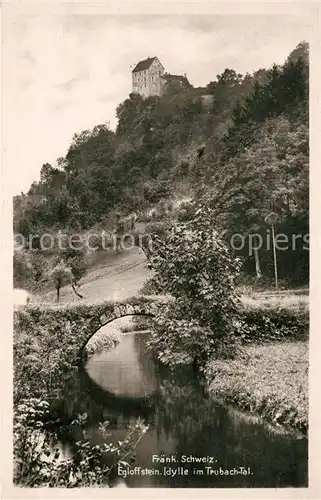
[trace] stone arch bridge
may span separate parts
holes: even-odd
[[[68,358],[68,363],[72,365],[80,365],[86,357],[85,347],[90,339],[104,326],[119,318],[133,315],[155,317],[168,300],[164,297],[151,297],[141,296],[119,301],[104,301],[92,304],[79,303],[59,306],[31,304],[16,309],[14,313],[15,325],[15,334],[18,338],[21,333],[34,338],[46,354]]]

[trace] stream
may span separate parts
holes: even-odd
[[[308,443],[306,437],[269,424],[258,417],[217,403],[207,393],[202,379],[188,366],[173,372],[155,362],[146,347],[147,334],[129,333],[123,335],[118,345],[113,349],[105,350],[90,357],[84,369],[77,375],[80,389],[78,393],[66,403],[66,408],[76,405],[79,410],[88,414],[88,434],[92,443],[97,444],[103,442],[97,424],[105,420],[109,421],[110,441],[125,440],[129,425],[135,425],[138,416],[150,427],[137,446],[135,452],[135,461],[128,467],[118,468],[110,478],[110,487],[212,488],[265,487],[306,487],[308,479]],[[73,443],[70,438],[63,445],[66,453],[72,453]]]

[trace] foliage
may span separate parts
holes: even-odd
[[[266,222],[266,216],[272,211],[278,214],[278,222],[275,226],[276,234],[282,235],[283,240],[277,255],[280,279],[286,279],[294,284],[307,281],[309,272],[309,257],[307,236],[309,229],[309,133],[307,124],[293,123],[283,117],[278,117],[265,123],[255,136],[255,141],[252,146],[227,162],[214,176],[215,186],[204,195],[204,203],[213,208],[217,225],[226,232],[225,239],[230,242],[234,234],[241,234],[245,239],[245,245],[236,253],[244,258],[243,270],[248,273],[254,272],[254,255],[250,245],[255,246],[261,241],[259,250],[261,269],[265,277],[271,278],[274,272],[273,263],[273,255],[269,238],[270,227]],[[235,241],[236,248],[240,242]]]
[[[160,290],[157,289],[157,286],[155,282],[152,278],[150,278],[144,281],[142,288],[141,286],[140,293],[143,295],[153,295],[157,294]]]
[[[241,296],[241,305],[239,317],[239,322],[237,323],[236,336],[241,340],[243,344],[252,343],[264,343],[279,340],[304,340],[308,338],[309,334],[309,296],[283,293],[277,294],[255,295],[255,299],[247,296]]]
[[[86,356],[89,357],[96,354],[101,352],[104,350],[114,348],[119,342],[119,334],[113,332],[109,332],[99,331],[90,339],[85,348],[86,352]]]
[[[161,238],[154,235],[153,242],[153,253],[150,261],[157,287],[174,298],[174,304],[170,303],[156,319],[156,329],[149,344],[157,349],[159,357],[168,364],[175,363],[179,351],[184,358],[193,352],[202,363],[211,355],[217,355],[218,347],[224,342],[231,343],[238,306],[238,299],[235,291],[234,280],[237,275],[239,267],[238,261],[232,258],[226,246],[219,238],[212,225],[211,212],[201,207],[195,213],[191,221],[187,223],[180,223],[166,233],[165,237]]]
[[[33,291],[39,290],[48,277],[47,275],[49,266],[48,260],[40,250],[27,251],[23,249],[14,251],[13,262],[13,280],[14,288],[21,288]]]
[[[151,338],[147,344],[156,351],[158,358],[161,362],[172,367],[182,364],[186,364],[197,363],[197,368],[203,369],[208,359],[212,357],[233,357],[238,343],[230,331],[223,337],[218,338],[210,327],[201,326],[197,320],[190,319],[181,319],[182,311],[169,304],[156,319],[156,324],[153,325]]]
[[[284,309],[269,309],[265,310],[259,309],[242,310],[240,314],[240,319],[237,326],[236,335],[245,343],[253,342],[257,343],[271,341],[286,339],[300,339],[308,337],[309,325],[309,319],[307,314],[300,314]]]
[[[254,133],[259,127],[261,123],[270,118],[274,118],[283,114],[291,120],[300,117],[307,120],[307,109],[309,92],[308,67],[308,43],[302,43],[296,48],[282,67],[275,65],[267,72],[267,81],[263,85],[256,81],[252,92],[245,98],[244,103],[239,103],[234,109],[233,120],[233,124],[230,128],[225,138],[226,152],[226,156],[233,156],[250,145]]]
[[[31,398],[18,405],[15,412],[13,433],[14,441],[14,484],[25,487],[86,487],[103,486],[108,487],[108,476],[116,464],[128,465],[123,459],[131,456],[135,447],[148,429],[139,418],[134,427],[130,428],[129,432],[125,440],[116,444],[109,443],[108,422],[104,422],[99,425],[99,430],[104,443],[100,445],[94,445],[89,442],[85,427],[87,415],[79,415],[68,425],[68,431],[77,433],[78,437],[76,444],[76,449],[70,458],[63,457],[58,443],[58,435],[49,424],[50,415],[49,408],[49,403],[41,399]]]
[[[80,298],[84,298],[77,292],[75,287],[80,287],[80,281],[86,274],[87,270],[86,257],[86,252],[82,245],[81,247],[77,248],[71,247],[65,249],[60,252],[63,260],[68,268],[70,268],[72,275],[71,283],[74,291]]]
[[[180,222],[186,222],[193,216],[194,210],[194,204],[191,202],[185,202],[181,203],[177,210],[177,220]]]
[[[30,256],[27,252],[23,251],[15,251],[13,258],[13,280],[14,288],[18,288],[25,287],[32,279],[34,274]]]
[[[49,277],[52,281],[55,287],[57,294],[57,302],[59,302],[60,289],[64,286],[73,282],[73,274],[71,268],[66,265],[64,261],[59,261],[49,272]]]
[[[62,387],[67,384],[73,373],[77,368],[74,363],[72,346],[72,342],[69,340],[72,324],[65,321],[54,312],[49,316],[43,311],[42,320],[40,320],[41,312],[38,308],[38,313],[23,311],[17,312],[14,317],[14,399],[16,403],[27,397],[37,397],[45,399],[51,402],[57,399]],[[59,344],[64,346],[61,350],[57,349]]]

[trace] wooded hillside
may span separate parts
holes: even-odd
[[[25,236],[59,229],[86,230],[118,210],[124,214],[143,211],[162,201],[187,196],[194,197],[211,207],[215,214],[215,226],[228,234],[239,233],[249,235],[254,232],[264,235],[269,227],[265,217],[272,212],[276,215],[276,231],[290,235],[308,233],[309,184],[309,137],[308,120],[309,68],[307,43],[302,42],[292,52],[282,66],[260,69],[252,74],[241,75],[229,68],[202,88],[179,89],[171,88],[164,96],[145,99],[133,94],[117,107],[118,124],[115,133],[103,124],[75,135],[66,156],[58,159],[56,165],[43,164],[39,182],[34,182],[27,193],[14,198],[14,232]],[[280,252],[281,278],[297,284],[308,279],[308,252],[298,240],[296,250]],[[263,275],[269,277],[273,272],[272,252],[263,249],[259,266]],[[244,256],[244,272],[251,274],[255,273],[253,259],[246,248],[241,252]],[[212,95],[212,104],[202,98],[207,95]]]

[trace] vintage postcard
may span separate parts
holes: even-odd
[[[319,4],[310,3],[239,3],[4,2],[2,10],[2,180],[4,231],[3,244],[4,284],[1,299],[6,353],[3,357],[3,498],[66,498],[183,496],[227,498],[320,498],[317,469],[320,465],[317,398],[318,320],[318,192],[320,53]]]

